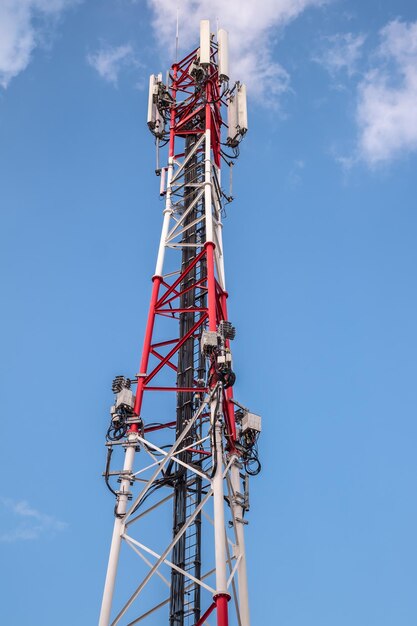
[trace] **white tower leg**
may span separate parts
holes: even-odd
[[[215,556],[216,578],[216,595],[223,594],[228,594],[227,587],[227,569],[226,564],[227,554],[225,529],[224,496],[223,464],[222,443],[222,426],[217,414],[214,418],[216,420],[214,428],[215,454],[216,471],[212,480],[214,516]],[[216,411],[216,407],[212,405],[212,411]],[[216,405],[216,399],[212,403]]]
[[[137,433],[131,433],[128,437],[128,446],[126,449],[123,470],[123,477],[121,481],[120,492],[117,505],[117,515],[115,519],[109,558],[99,622],[99,626],[109,626],[110,622],[112,604],[114,592],[120,549],[122,539],[121,536],[124,530],[124,517],[127,507],[130,484],[130,480],[126,476],[132,472],[136,447],[137,437]]]
[[[245,544],[244,535],[243,510],[243,494],[241,494],[241,485],[239,464],[236,457],[230,471],[233,492],[232,497],[232,505],[238,552],[240,559],[238,567],[238,586],[241,626],[250,626],[250,621],[248,595],[248,586],[246,566]]]

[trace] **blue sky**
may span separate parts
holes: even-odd
[[[180,1],[180,46],[185,51],[196,42],[198,19],[209,17],[230,29],[236,77],[248,82],[250,128],[234,173],[234,196],[224,228],[230,316],[239,331],[234,346],[237,398],[263,416],[264,430],[260,446],[263,471],[252,483],[247,545],[253,625],[268,623],[290,626],[414,626],[417,622],[416,578],[417,548],[416,365],[417,159],[417,7],[412,1],[284,0],[254,2]],[[154,147],[145,122],[147,76],[167,68],[173,51],[176,3],[165,0],[3,0],[0,9],[0,150],[2,237],[2,414],[0,528],[3,622],[9,626],[90,625],[97,621],[111,532],[113,502],[101,479],[105,457],[104,444],[113,375],[137,371],[161,221],[158,180],[154,176]]]

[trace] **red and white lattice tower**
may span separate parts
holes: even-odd
[[[165,202],[162,227],[140,369],[134,377],[117,376],[112,384],[115,397],[107,439],[106,483],[116,498],[114,526],[99,626],[144,624],[178,626],[199,626],[206,624],[250,626],[244,535],[248,502],[248,475],[260,471],[256,448],[261,419],[233,399],[234,374],[230,346],[236,331],[228,319],[222,231],[225,204],[233,198],[222,190],[221,165],[232,166],[247,128],[246,89],[241,83],[229,84],[228,33],[221,29],[214,38],[207,20],[200,23],[200,47],[173,65],[164,84],[161,75],[150,77],[148,125],[156,139],[158,159],[157,170],[161,180],[160,193]],[[124,455],[123,469],[112,470],[112,452]],[[159,169],[159,151],[168,146],[168,165]]]

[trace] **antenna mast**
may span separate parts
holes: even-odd
[[[236,332],[228,318],[222,232],[225,203],[233,200],[222,191],[221,164],[232,166],[247,128],[246,87],[239,83],[229,86],[228,33],[220,29],[215,40],[208,19],[200,22],[200,46],[171,67],[166,86],[160,74],[149,77],[148,125],[160,149],[168,148],[168,166],[156,169],[161,181],[160,194],[165,200],[162,228],[139,372],[131,377],[117,376],[112,384],[115,396],[107,438],[106,484],[116,498],[114,526],[99,626],[145,624],[175,626],[200,626],[206,624],[250,626],[244,536],[249,501],[248,478],[260,471],[256,445],[261,428],[261,419],[233,399],[234,372],[232,367],[231,344]],[[111,470],[112,451],[124,454],[123,470]],[[227,125],[221,116],[227,111]],[[128,545],[121,555],[121,544]]]
[[[175,63],[179,62],[178,61],[179,38],[179,7],[177,4],[176,19],[176,48]]]

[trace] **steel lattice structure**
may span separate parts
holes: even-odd
[[[130,379],[118,375],[113,384],[115,398],[107,442],[108,458],[105,474],[106,483],[116,497],[115,520],[99,626],[167,623],[171,626],[200,626],[215,617],[218,626],[250,626],[244,537],[245,513],[248,509],[248,475],[259,471],[256,446],[261,420],[233,399],[234,375],[230,347],[236,331],[228,320],[222,232],[223,205],[232,198],[223,192],[220,175],[222,162],[231,166],[238,153],[238,145],[247,130],[245,86],[238,83],[229,87],[227,33],[220,29],[216,40],[210,33],[208,20],[201,21],[200,47],[172,66],[164,86],[161,75],[151,76],[148,121],[159,147],[168,146],[168,165],[156,172],[161,175],[161,195],[165,200],[163,222],[139,373]],[[138,558],[135,566],[118,563],[122,544],[126,544]],[[124,451],[123,470],[110,470],[110,460],[114,450]],[[120,580],[115,594],[116,572]],[[221,116],[227,110],[227,125]]]

